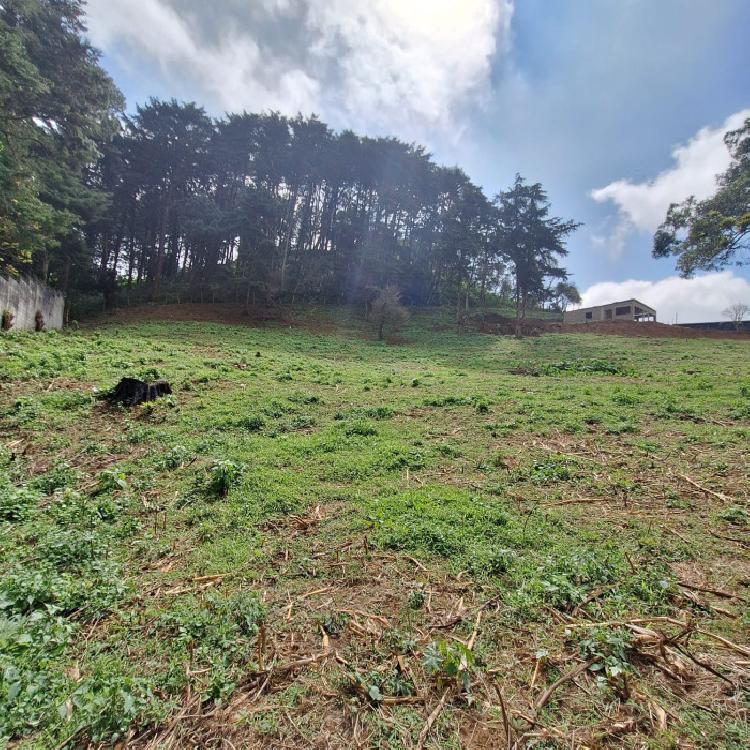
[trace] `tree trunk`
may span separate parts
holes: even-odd
[[[518,284],[518,279],[516,285],[516,310],[515,333],[515,338],[522,338],[521,308],[521,295]]]

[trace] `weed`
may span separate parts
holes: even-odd
[[[632,673],[633,668],[628,659],[628,653],[631,643],[630,632],[621,628],[592,628],[586,637],[579,642],[579,649],[582,657],[587,660],[594,659],[594,663],[588,669],[595,674],[599,687],[605,687],[613,683],[619,687],[627,676]]]
[[[442,639],[432,643],[425,649],[423,661],[425,670],[436,679],[439,685],[449,682],[457,682],[465,692],[469,693],[474,658],[473,654],[467,647],[460,643],[453,643]]]
[[[159,466],[164,469],[176,469],[185,466],[187,462],[191,459],[191,453],[187,447],[178,444],[171,447],[159,462]]]
[[[206,476],[203,484],[206,494],[213,497],[220,498],[226,497],[232,487],[238,484],[242,476],[246,470],[246,465],[230,460],[216,460],[206,471]]]
[[[40,499],[39,493],[29,487],[14,487],[4,474],[0,474],[0,521],[18,522],[30,515]]]
[[[266,423],[264,418],[259,415],[250,414],[241,418],[235,424],[240,428],[252,432],[258,431],[264,428]]]
[[[114,469],[106,469],[99,473],[97,477],[97,494],[105,494],[120,490],[126,490],[128,486],[125,473]]]
[[[355,420],[355,421],[348,423],[344,426],[344,434],[349,437],[357,436],[360,437],[368,437],[377,435],[379,430],[371,423],[364,420]]]
[[[735,505],[728,507],[719,513],[719,517],[723,520],[736,526],[748,526],[748,514],[745,509]]]

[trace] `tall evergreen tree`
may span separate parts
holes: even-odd
[[[545,296],[545,279],[565,279],[568,273],[558,264],[558,259],[568,255],[564,239],[582,225],[577,222],[549,216],[550,205],[545,191],[540,183],[528,184],[517,174],[513,187],[499,194],[496,198],[502,242],[506,254],[512,264],[515,281],[516,316],[516,335],[522,335],[522,322],[526,317],[530,301]]]
[[[85,169],[98,155],[100,146],[108,141],[119,127],[117,116],[123,105],[122,96],[99,64],[98,54],[84,38],[82,3],[78,0],[4,0],[0,6],[0,174],[0,263],[6,272],[16,273],[33,267],[45,279],[52,268],[50,252],[62,245],[79,246],[84,224],[106,208],[106,196],[85,183]]]

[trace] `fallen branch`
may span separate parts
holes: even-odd
[[[502,598],[502,595],[497,595],[487,600],[487,601],[480,605],[475,606],[463,611],[461,614],[453,616],[446,621],[432,626],[436,629],[444,629],[452,627],[465,620],[470,613],[478,610],[481,612]]]
[[[416,750],[423,750],[426,740],[433,725],[443,708],[444,707],[449,690],[446,688],[438,704],[428,717],[426,722],[421,731],[416,746]]]
[[[681,581],[677,581],[678,585],[686,589],[698,591],[706,593],[710,593],[720,597],[737,600],[743,602],[747,601],[741,596],[735,593],[699,586]]]
[[[744,540],[729,536],[723,535],[709,529],[709,533],[713,536],[720,539],[730,541],[740,545],[746,548],[750,548],[750,542]]]
[[[341,609],[337,611],[352,615],[359,615],[367,619],[377,621],[385,627],[390,627],[389,621],[385,618],[377,615],[371,614],[362,610],[356,609]]]
[[[511,750],[512,746],[512,730],[508,719],[505,702],[502,692],[497,684],[493,682],[494,687],[500,703],[501,712],[503,723],[504,731],[506,738],[507,746],[507,750]]]
[[[286,607],[286,619],[287,621],[291,620],[294,604],[307,598],[314,595],[324,593],[333,590],[334,586],[330,586],[318,589],[301,594],[293,601],[289,601],[289,603]]]
[[[317,663],[336,653],[332,648],[317,654],[290,662],[284,664],[269,666],[264,670],[258,670],[253,672],[248,675],[247,679],[242,682],[246,685],[260,678],[269,678],[273,676],[285,675],[299,668]]]
[[[706,663],[700,660],[686,649],[677,644],[676,646],[677,650],[692,661],[697,665],[720,679],[726,682],[734,689],[735,685],[725,676]]]
[[[694,632],[712,639],[722,644],[726,647],[746,657],[750,657],[750,648],[736,644],[729,640],[719,635],[697,628]]]
[[[601,502],[608,502],[606,498],[575,498],[566,500],[549,503],[545,503],[540,506],[545,508],[574,504],[589,504]]]
[[[679,474],[678,476],[695,488],[720,500],[723,502],[735,502],[733,498],[705,487],[699,484],[688,476],[687,475]]]
[[[685,623],[670,617],[655,617],[651,618],[639,618],[628,621],[613,621],[582,623],[570,623],[566,624],[566,628],[593,627],[626,627],[632,630],[635,625],[642,623],[664,622],[677,626],[684,629],[687,627]],[[696,628],[692,631],[714,640],[722,644],[729,649],[734,651],[746,657],[750,657],[750,648],[735,643],[721,636],[700,628]]]
[[[478,630],[481,623],[482,615],[483,611],[484,610],[480,609],[477,614],[474,626],[471,637],[467,643],[467,650],[472,651],[475,644],[478,633]]]
[[[617,586],[619,584],[611,584],[609,585],[600,587],[596,589],[573,609],[571,616],[575,617],[581,609],[599,597],[607,593]]]
[[[217,581],[237,574],[233,572],[228,573],[218,574],[200,576],[192,578],[192,582],[200,582]]]
[[[595,663],[597,657],[592,657],[587,661],[579,665],[555,681],[539,698],[534,705],[534,710],[539,711],[545,706],[555,691],[563,684],[573,679],[585,671]]]

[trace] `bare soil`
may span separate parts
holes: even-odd
[[[271,323],[309,330],[319,333],[331,333],[337,326],[322,321],[319,317],[297,316],[292,310],[281,307],[251,306],[227,303],[212,304],[186,303],[182,304],[150,305],[118,309],[91,321],[95,325],[105,321],[120,323],[142,322],[154,320],[173,321],[193,321],[255,326]],[[633,337],[696,339],[701,338],[750,341],[750,334],[724,331],[704,331],[661,323],[620,321],[579,324],[569,324],[541,319],[529,318],[523,322],[523,334],[532,336],[546,333],[615,335]],[[488,312],[472,318],[471,322],[480,332],[503,335],[512,335],[515,331],[515,319]],[[451,329],[456,326],[447,324],[439,329]]]
[[[699,338],[728,339],[750,341],[750,337],[747,333],[724,331],[707,331],[654,322],[614,321],[573,324],[530,318],[523,321],[524,334],[531,335],[545,333],[587,333],[603,335],[615,335],[632,337],[670,338],[693,339]],[[477,317],[473,320],[481,332],[507,334],[513,332],[515,324],[514,319],[492,313]]]

